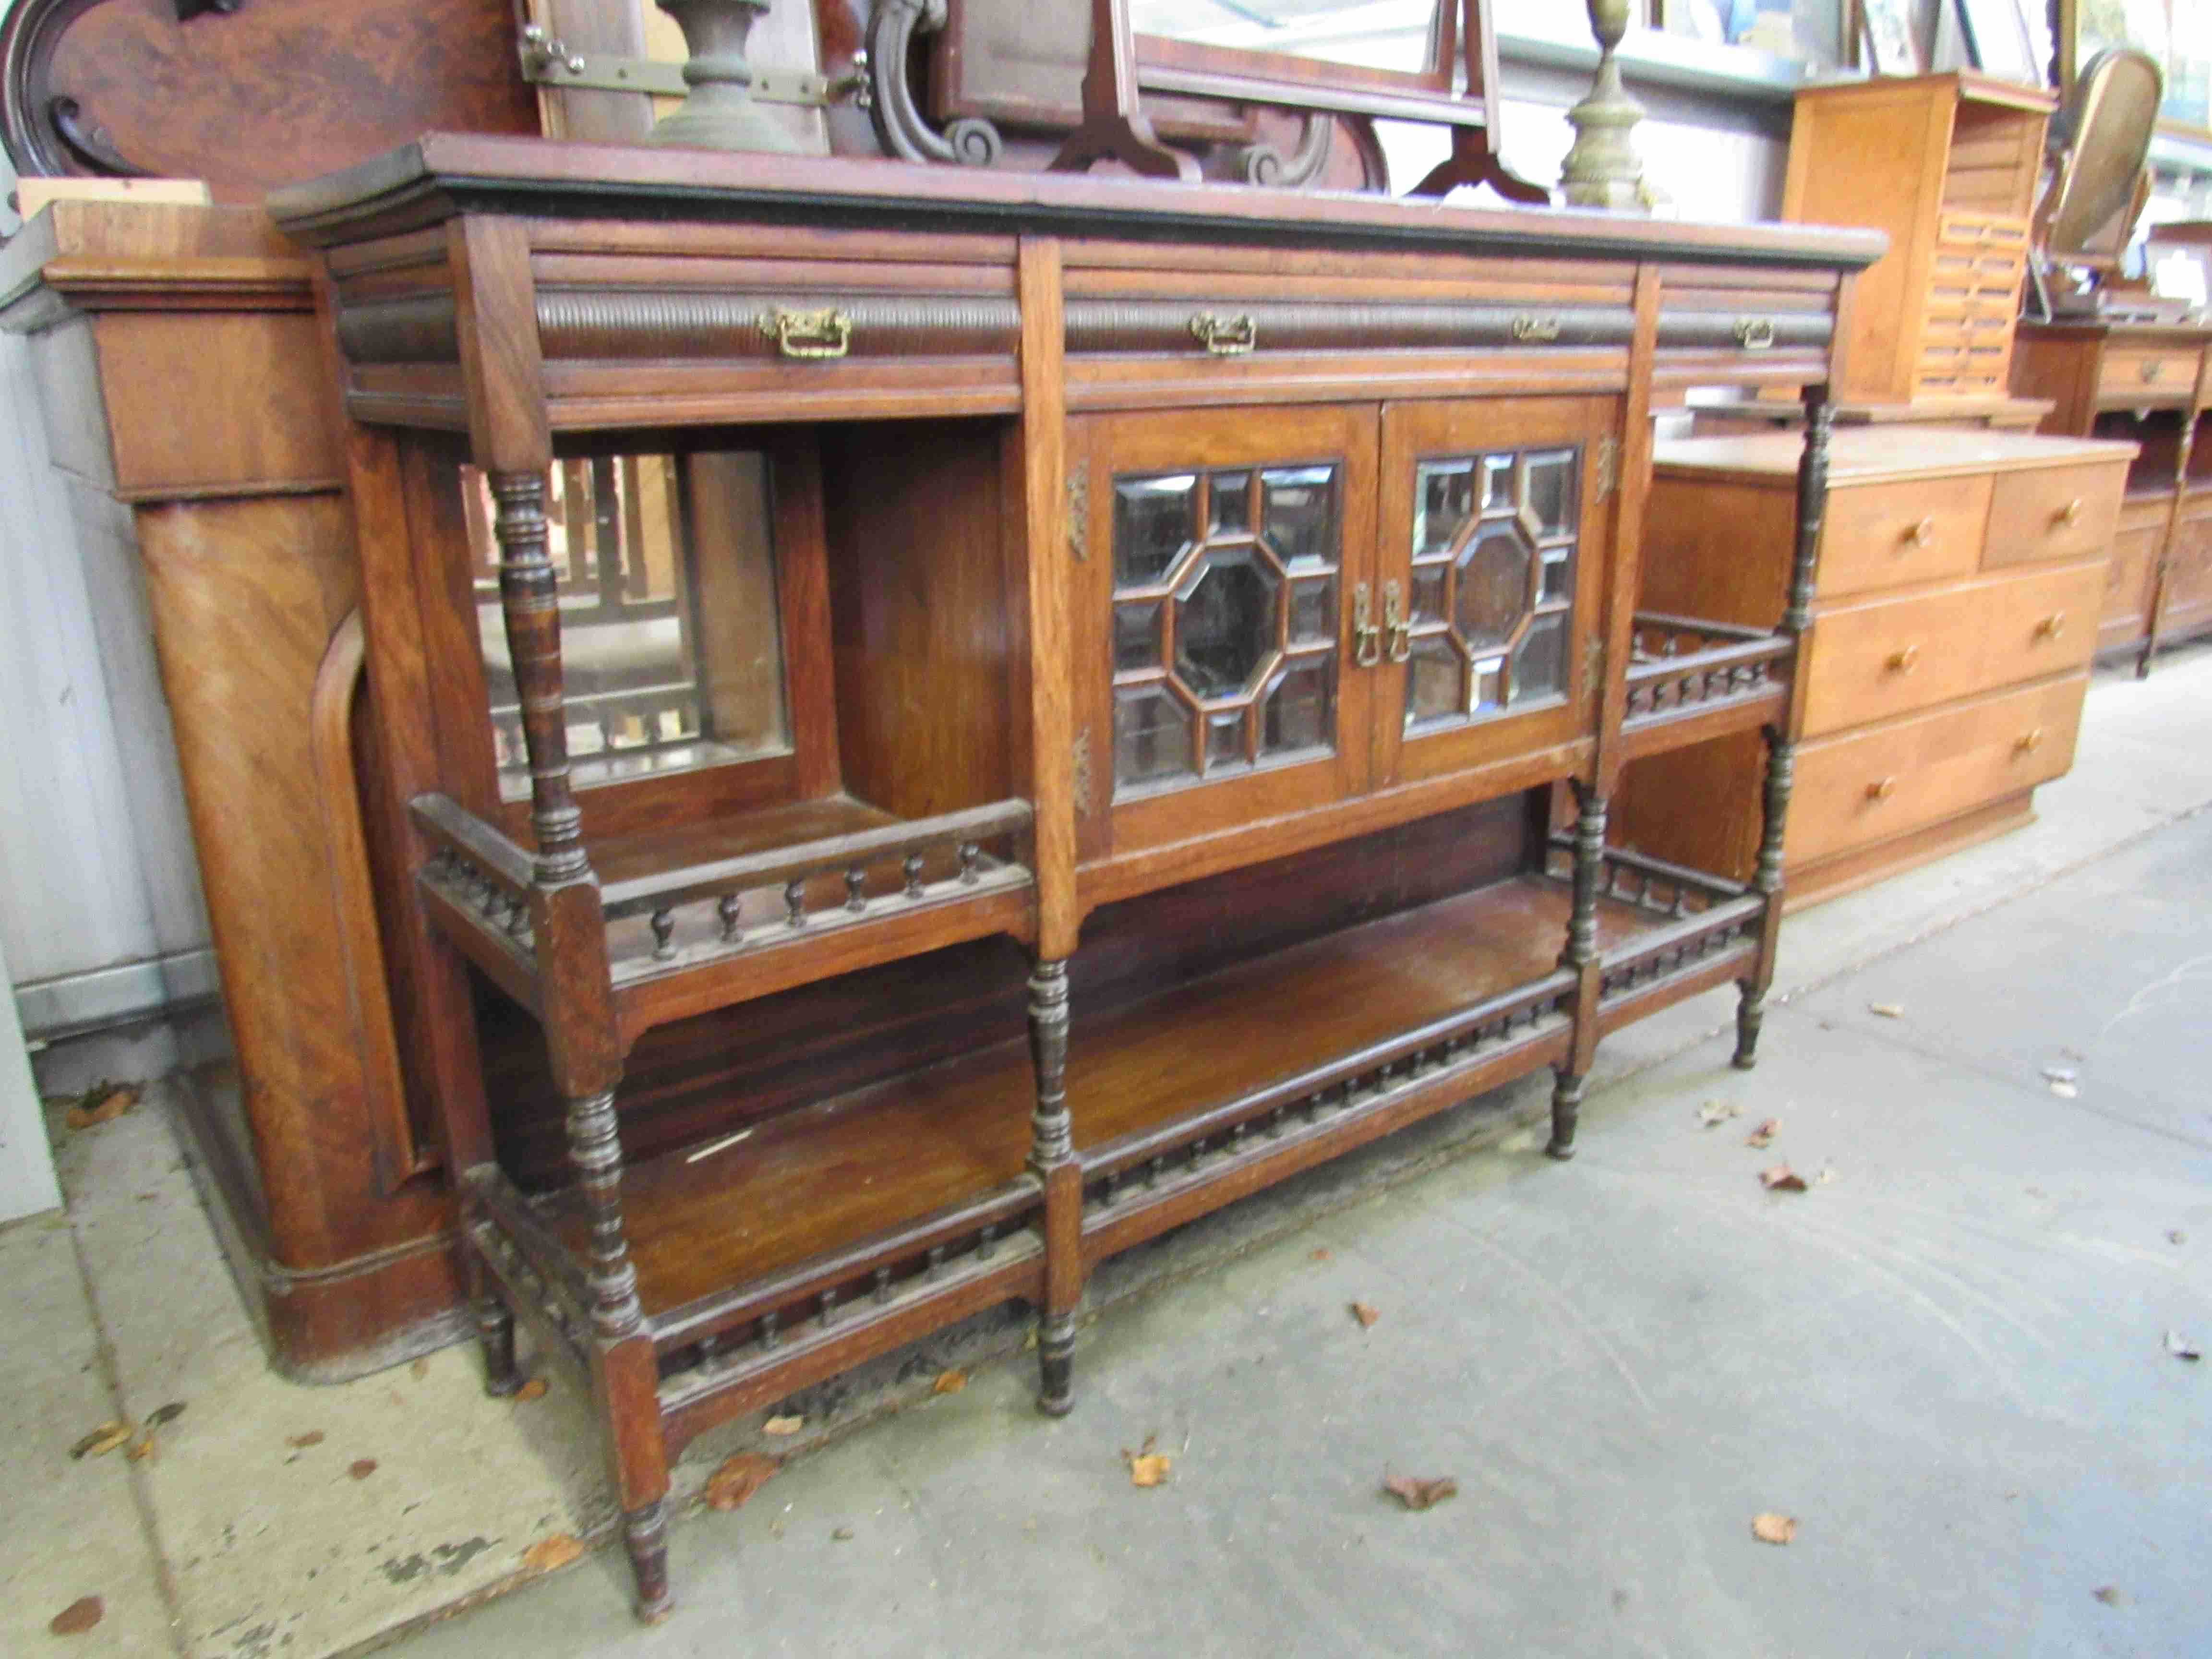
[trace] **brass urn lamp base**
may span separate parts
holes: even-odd
[[[1578,134],[1563,164],[1562,191],[1569,205],[1649,212],[1660,198],[1646,182],[1632,134],[1646,112],[1625,89],[1615,53],[1630,21],[1630,0],[1587,0],[1592,29],[1602,52],[1590,94],[1569,112],[1567,118]]]

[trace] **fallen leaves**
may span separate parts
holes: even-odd
[[[78,1097],[64,1114],[64,1124],[70,1131],[80,1131],[115,1119],[131,1110],[140,1099],[143,1086],[137,1084],[117,1085],[103,1080]]]
[[[2170,1355],[2184,1361],[2194,1363],[2201,1360],[2201,1352],[2195,1341],[2177,1331],[2170,1329],[2166,1334],[2166,1347]]]
[[[418,1357],[410,1363],[410,1370],[411,1377],[419,1382],[428,1377],[429,1369],[429,1363],[427,1357]]]
[[[526,1570],[541,1573],[554,1571],[580,1559],[584,1553],[583,1542],[572,1534],[555,1533],[538,1540],[522,1553],[521,1562]]]
[[[375,1459],[363,1458],[356,1461],[349,1465],[347,1472],[349,1477],[357,1481],[364,1480],[375,1473],[379,1466]]]
[[[963,1389],[967,1384],[968,1379],[965,1372],[958,1369],[949,1369],[939,1373],[933,1382],[932,1389],[933,1393],[939,1395],[955,1394]]]
[[[185,1402],[173,1401],[155,1408],[145,1419],[148,1429],[155,1429],[163,1426],[181,1416],[185,1409]]]
[[[1746,1146],[1761,1150],[1770,1145],[1780,1128],[1780,1119],[1769,1118],[1759,1124],[1747,1139]]]
[[[1358,1301],[1353,1301],[1349,1305],[1349,1312],[1363,1328],[1371,1328],[1382,1317],[1379,1310],[1370,1304]]]
[[[2179,1246],[2187,1243],[2187,1234],[2181,1230],[2168,1230],[2165,1237],[2169,1243]]]
[[[1382,1491],[1397,1498],[1407,1510],[1425,1510],[1457,1494],[1456,1480],[1448,1475],[1437,1477],[1387,1476],[1382,1482]]]
[[[514,1394],[511,1400],[517,1404],[532,1402],[545,1396],[549,1390],[549,1382],[542,1376],[533,1376],[526,1381]]]
[[[1759,1541],[1774,1546],[1786,1546],[1793,1542],[1796,1535],[1797,1523],[1796,1517],[1772,1512],[1762,1512],[1753,1517],[1751,1525],[1752,1534]]]
[[[97,1626],[104,1615],[104,1601],[99,1595],[87,1595],[73,1602],[49,1621],[48,1629],[55,1636],[66,1636],[85,1633]]]
[[[73,1461],[81,1461],[86,1457],[103,1455],[130,1441],[135,1432],[130,1422],[118,1419],[105,1422],[80,1438],[71,1448],[69,1454]]]
[[[2107,1585],[2096,1589],[2093,1593],[2094,1598],[2106,1605],[2116,1607],[2121,1602],[2121,1594],[2116,1586]]]
[[[295,1449],[307,1449],[321,1444],[326,1437],[322,1431],[311,1431],[287,1437],[287,1445]]]
[[[834,1528],[831,1534],[832,1541],[839,1542],[852,1541],[856,1535],[854,1528],[849,1526],[840,1526]]]
[[[770,1416],[763,1425],[763,1431],[769,1436],[786,1437],[798,1434],[804,1428],[805,1418],[799,1414]]]
[[[1724,1121],[1740,1115],[1741,1108],[1731,1103],[1711,1101],[1703,1105],[1698,1111],[1698,1121],[1702,1127],[1711,1129]]]
[[[1320,1247],[1313,1249],[1310,1254],[1310,1260],[1317,1262],[1330,1261],[1332,1253],[1327,1247]]]
[[[776,1462],[755,1454],[739,1453],[729,1457],[709,1475],[702,1494],[709,1508],[722,1511],[735,1510],[750,1499],[779,1470]]]
[[[1127,1467],[1132,1486],[1155,1487],[1165,1483],[1171,1468],[1171,1460],[1169,1455],[1155,1451],[1157,1437],[1148,1437],[1139,1451],[1133,1454],[1125,1448],[1121,1454]]]
[[[1878,1017],[1893,1019],[1902,1019],[1905,1015],[1904,1005],[1885,1002],[1877,1002],[1867,1005],[1869,1012]]]
[[[1785,1163],[1774,1165],[1760,1171],[1758,1177],[1767,1191],[1802,1193],[1808,1190],[1805,1180]]]

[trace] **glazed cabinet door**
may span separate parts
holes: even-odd
[[[1597,690],[1593,659],[1607,547],[1603,492],[1612,487],[1601,461],[1618,413],[1611,397],[1549,397],[1389,404],[1383,413],[1376,599],[1383,637],[1373,685],[1376,787],[1417,781],[1540,751],[1583,733]]]
[[[1079,812],[1085,860],[1158,846],[1352,796],[1368,787],[1370,681],[1355,665],[1380,648],[1372,573],[1377,420],[1373,405],[1220,410],[1100,416],[1069,423]]]

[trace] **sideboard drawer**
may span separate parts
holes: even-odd
[[[1813,638],[1803,731],[1810,737],[1922,709],[1962,696],[2082,666],[2092,654],[2106,570],[2101,562],[2051,572],[1978,581],[1937,593],[1864,604],[1820,613]]]
[[[2100,649],[2119,644],[2140,635],[2147,623],[2152,574],[2163,535],[2162,525],[2121,530],[2115,537],[2107,571],[2100,622]]]
[[[2063,680],[1935,711],[1903,723],[1804,745],[1799,753],[1784,853],[1787,866],[1799,866],[1923,828],[2058,777],[2070,769],[2087,677],[2080,673]]]
[[[2006,475],[1995,494],[1983,564],[1992,568],[2031,562],[2096,556],[2110,544],[2117,528],[2126,474],[2125,462],[2115,460]]]
[[[2100,404],[2125,407],[2188,402],[2194,394],[2200,355],[2193,349],[2146,347],[2130,349],[2107,349],[2100,368],[2097,400]]]
[[[1832,488],[1822,534],[1818,591],[1822,597],[1833,597],[1971,574],[1975,568],[1984,528],[1990,512],[1991,479],[1986,475]]]

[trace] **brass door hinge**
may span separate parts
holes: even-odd
[[[1066,532],[1069,550],[1078,562],[1088,562],[1088,485],[1087,471],[1079,469],[1069,472],[1066,482],[1067,521]]]
[[[1078,732],[1073,741],[1072,758],[1073,801],[1075,814],[1079,818],[1086,817],[1091,814],[1092,787],[1090,728],[1086,726]]]
[[[617,55],[577,53],[539,24],[524,27],[517,46],[525,81],[548,87],[633,92],[662,97],[684,98],[690,91],[680,64]],[[864,54],[855,54],[852,74],[839,77],[779,67],[750,64],[750,96],[763,102],[823,107],[848,102],[866,108],[871,100]]]
[[[1609,498],[1618,486],[1620,447],[1618,437],[1607,434],[1596,445],[1594,460],[1597,501],[1602,501]]]

